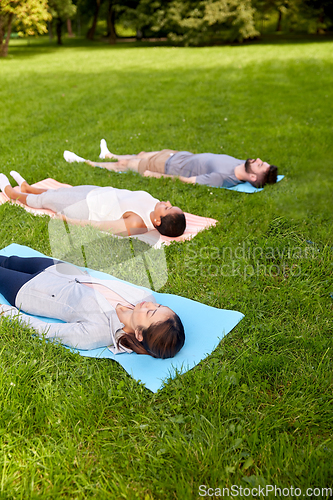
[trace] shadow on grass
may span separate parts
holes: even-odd
[[[38,55],[65,51],[69,49],[82,49],[99,50],[103,48],[107,50],[117,50],[131,48],[142,48],[153,47],[172,46],[172,43],[167,41],[159,41],[153,42],[145,41],[139,42],[134,39],[118,39],[117,44],[115,45],[111,45],[106,41],[108,40],[100,39],[92,41],[86,39],[85,37],[65,38],[63,45],[59,46],[55,40],[51,40],[47,37],[37,37],[39,38],[27,39],[16,39],[10,42],[9,51],[7,59],[16,58],[14,59],[23,58],[38,56]]]
[[[15,58],[15,59],[33,57],[41,54],[52,53],[72,49],[82,49],[99,50],[103,48],[107,50],[123,50],[135,48],[171,47],[175,46],[180,47],[169,41],[138,41],[134,38],[130,38],[118,39],[116,45],[110,45],[105,38],[92,41],[88,40],[84,37],[65,38],[62,46],[57,45],[55,40],[51,40],[45,36],[44,37],[21,39],[16,39],[10,42],[8,59]],[[242,43],[235,43],[213,42],[204,46],[229,46],[238,47],[256,45],[302,45],[314,43],[328,43],[333,41],[333,33],[322,35],[296,34],[268,34],[254,40],[249,40]]]

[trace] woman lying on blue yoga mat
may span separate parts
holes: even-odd
[[[0,304],[0,315],[16,317],[35,329],[41,335],[49,339],[58,339],[65,345],[84,350],[107,347],[115,354],[134,351],[139,354],[148,354],[157,358],[171,358],[184,346],[185,336],[183,325],[178,315],[168,307],[156,303],[155,298],[146,291],[117,280],[98,280],[71,264],[45,257],[36,257],[0,256],[0,292],[12,306]],[[65,323],[50,323],[23,313],[61,320]]]
[[[185,230],[186,224],[185,215],[180,208],[172,206],[169,201],[164,202],[154,198],[148,193],[144,191],[133,191],[108,187],[100,187],[89,185],[66,187],[55,190],[51,189],[40,189],[32,187],[18,173],[12,170],[11,175],[19,184],[21,192],[17,192],[12,188],[8,179],[4,174],[0,174],[0,188],[10,199],[17,200],[31,208],[52,210],[69,222],[82,225],[92,225],[102,230],[110,231],[115,234],[125,236],[139,234],[156,228],[162,235],[173,237],[180,236]]]

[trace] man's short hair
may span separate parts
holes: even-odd
[[[161,217],[161,224],[155,228],[163,235],[171,237],[176,237],[181,235],[184,233],[186,226],[186,221],[184,213],[175,213],[169,214]]]
[[[267,184],[273,184],[277,182],[277,178],[278,170],[277,166],[273,165],[270,165],[268,170],[260,175],[256,174],[258,176],[257,177],[256,181],[252,182],[250,181],[251,184],[258,188],[264,187],[266,183]],[[247,159],[245,163],[245,171],[249,173],[253,173],[251,169],[251,165],[252,159]]]
[[[259,187],[264,187],[265,184],[273,184],[277,182],[277,176],[278,170],[277,166],[273,165],[270,165],[269,169],[264,173],[261,182],[261,186],[256,186]]]

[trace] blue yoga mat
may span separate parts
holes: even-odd
[[[239,192],[249,193],[253,193],[258,192],[263,190],[265,188],[257,188],[253,186],[253,185],[246,181],[237,185],[232,187],[227,188],[229,187],[223,188],[226,189],[231,190]],[[277,182],[281,181],[284,177],[284,175],[278,175],[277,178]]]
[[[184,325],[186,337],[185,345],[174,358],[162,360],[134,353],[114,354],[106,348],[101,348],[93,350],[81,350],[69,348],[83,356],[99,358],[109,358],[117,361],[135,380],[140,381],[149,389],[154,392],[163,387],[165,378],[174,377],[176,373],[183,373],[192,368],[212,352],[226,334],[231,331],[244,316],[241,312],[214,308],[189,299],[170,294],[152,292],[158,302],[169,307],[179,315]],[[9,256],[14,255],[23,257],[46,256],[28,247],[16,244],[12,244],[0,250],[1,255]],[[107,274],[85,268],[80,269],[87,269],[91,275],[100,279],[117,279]],[[40,318],[49,322],[61,322],[61,320]],[[0,303],[8,303],[0,293]]]

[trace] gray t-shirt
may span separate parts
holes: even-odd
[[[238,180],[234,173],[235,167],[245,162],[245,160],[240,160],[228,155],[207,153],[199,154],[194,154],[185,151],[181,151],[176,153],[167,160],[165,164],[165,174],[188,177],[196,176],[196,183],[216,187],[231,187],[236,185],[243,181]]]

